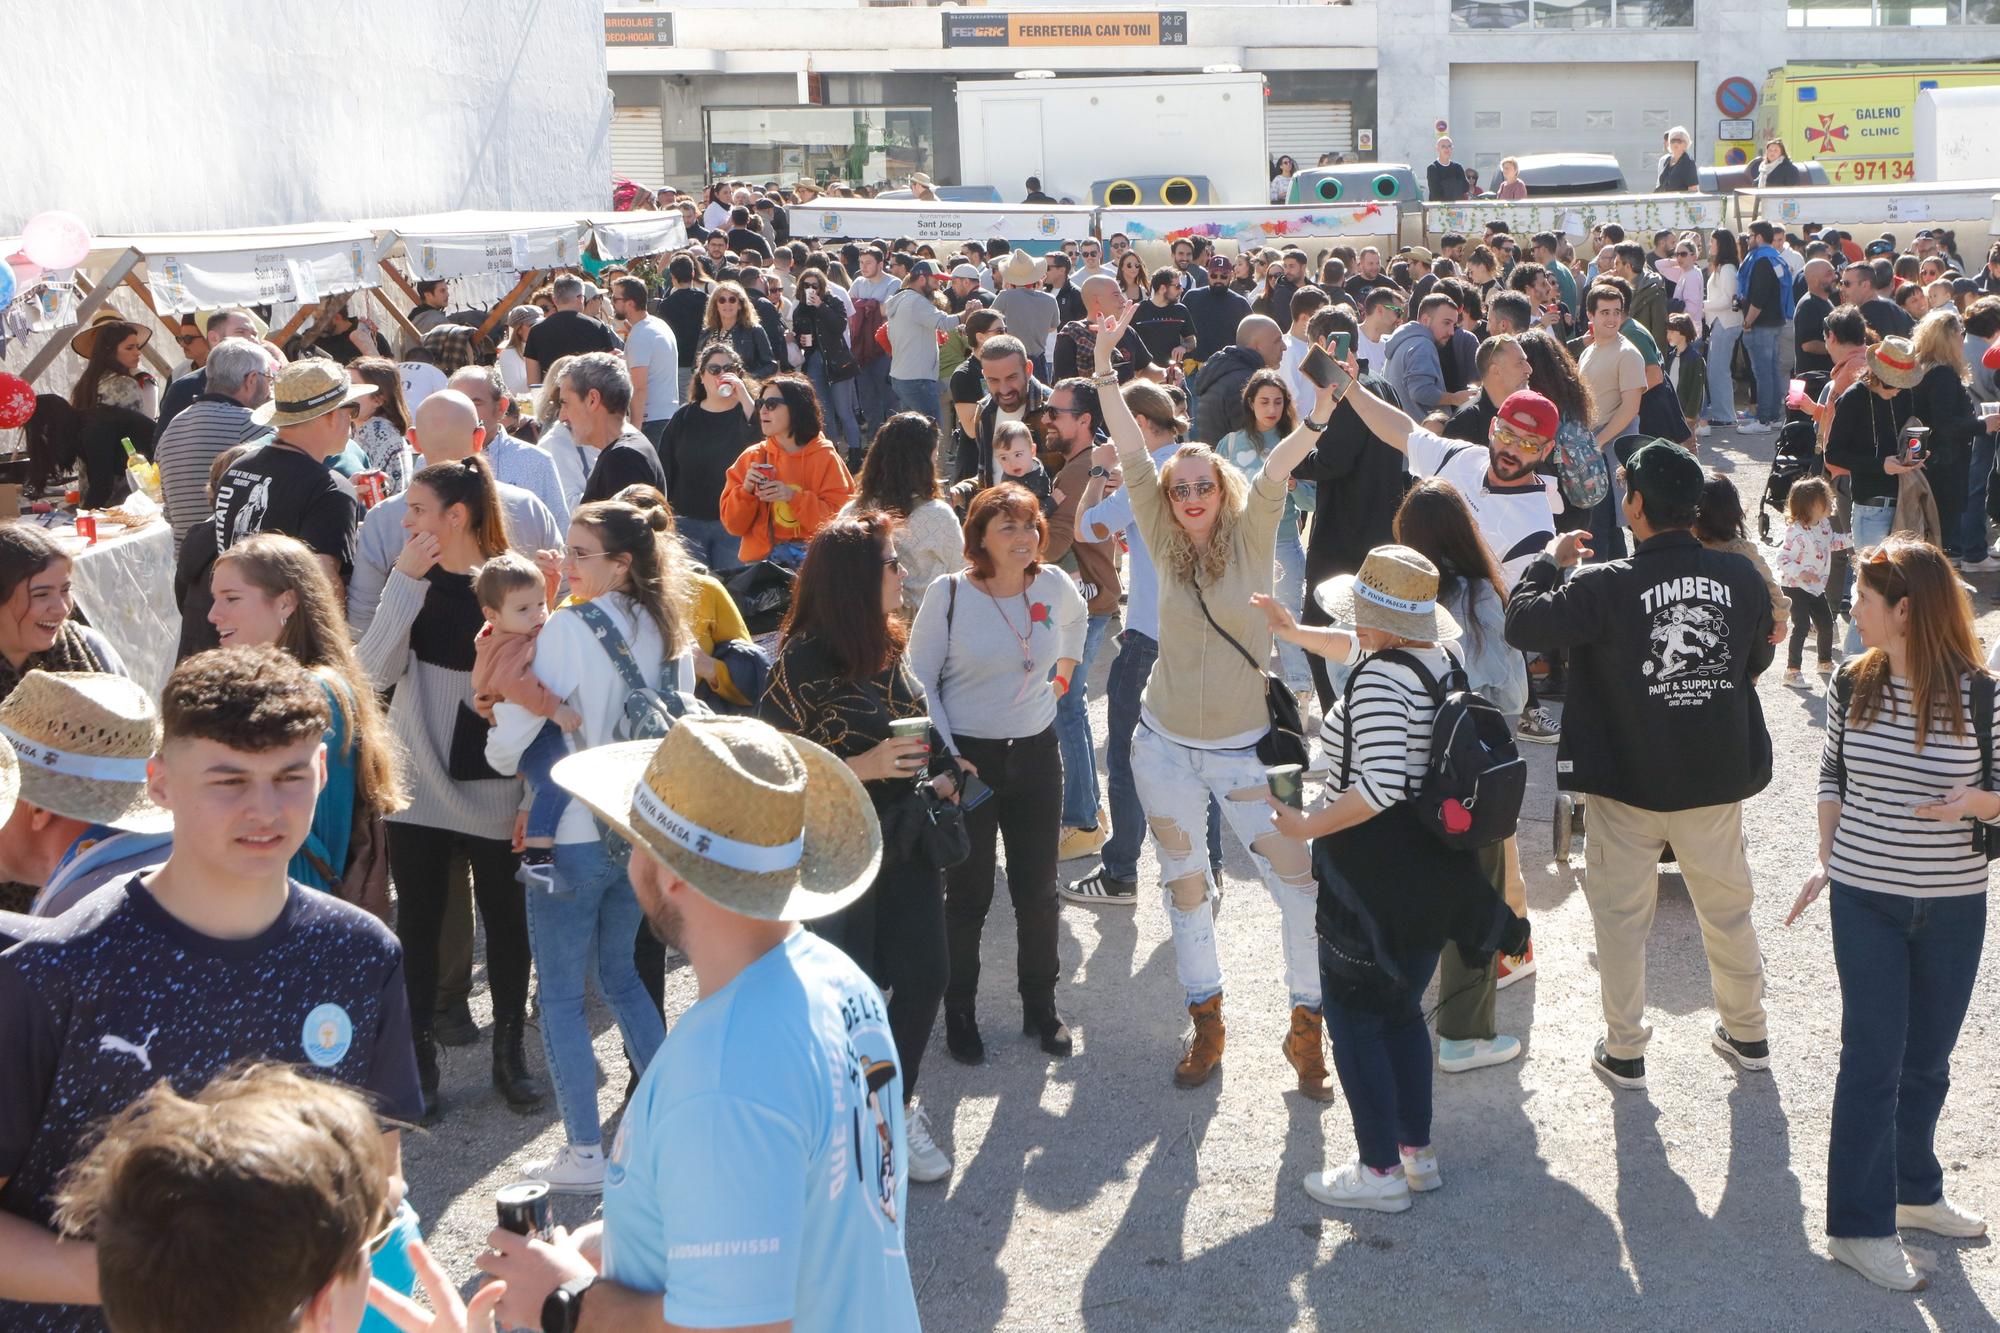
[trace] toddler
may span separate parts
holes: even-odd
[[[1826,479],[1808,476],[1793,483],[1787,494],[1788,521],[1776,560],[1776,574],[1797,613],[1793,617],[1784,682],[1788,685],[1803,684],[1802,659],[1808,618],[1816,633],[1817,667],[1821,674],[1831,673],[1832,614],[1827,589],[1833,552],[1853,547],[1850,534],[1834,532],[1830,521],[1835,497]]]
[[[503,700],[548,719],[522,757],[518,771],[527,779],[531,800],[525,819],[521,876],[526,887],[553,890],[553,837],[569,798],[550,778],[550,768],[569,751],[563,733],[578,729],[582,719],[534,675],[535,641],[549,615],[550,585],[544,570],[518,553],[506,552],[485,562],[475,573],[474,591],[486,622],[475,637],[472,677],[475,711],[491,722],[494,704]]]
[[[1045,516],[1052,515],[1065,498],[1060,489],[1053,486],[1050,476],[1037,457],[1033,435],[1025,423],[1006,422],[995,425],[992,444],[995,464],[1003,480],[1022,485],[1037,497]]]

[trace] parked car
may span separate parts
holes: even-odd
[[[1699,190],[1705,194],[1725,194],[1752,187],[1754,183],[1754,162],[1738,165],[1698,165]],[[1824,166],[1818,161],[1799,161],[1795,159],[1793,163],[1800,173],[1799,185],[1819,187],[1832,184]]]
[[[933,186],[935,194],[941,202],[962,203],[998,203],[1005,202],[997,188],[991,186],[957,185]],[[878,192],[873,198],[884,200],[910,201],[916,197],[906,188]]]

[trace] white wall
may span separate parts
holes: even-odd
[[[608,94],[600,0],[351,0],[314,4],[243,0],[22,0],[2,5],[14,66],[0,176],[0,236],[43,208],[64,208],[81,215],[98,235],[391,216],[466,207],[519,208],[609,207]]]

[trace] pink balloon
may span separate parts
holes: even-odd
[[[44,269],[63,269],[76,267],[89,254],[92,241],[91,233],[82,219],[67,211],[51,210],[32,216],[24,226],[22,237],[22,253]]]
[[[29,259],[25,254],[17,253],[6,258],[6,262],[12,270],[18,289],[24,290],[38,281],[44,273],[42,266]]]

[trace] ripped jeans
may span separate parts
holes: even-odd
[[[1216,939],[1205,828],[1212,796],[1232,831],[1250,853],[1281,914],[1281,943],[1291,1004],[1321,1009],[1321,991],[1314,921],[1317,892],[1307,845],[1279,835],[1265,799],[1265,769],[1253,748],[1218,750],[1192,747],[1173,741],[1142,722],[1132,745],[1132,774],[1160,858],[1164,899],[1170,921],[1178,978],[1191,1005],[1202,1002],[1222,991],[1223,979]]]

